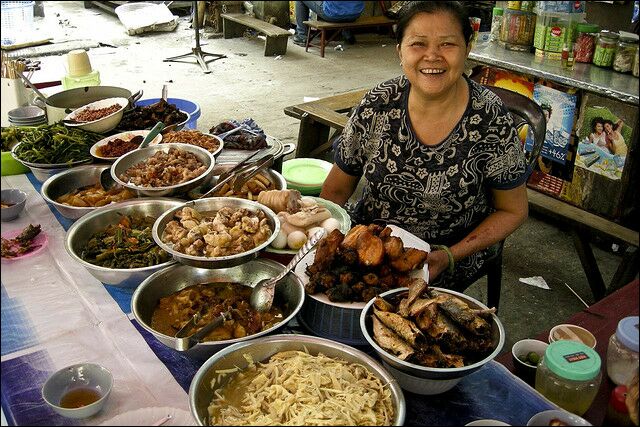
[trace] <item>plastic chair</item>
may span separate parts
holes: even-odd
[[[534,144],[531,152],[526,154],[530,174],[534,167],[536,161],[542,150],[546,131],[546,119],[543,110],[535,101],[520,94],[503,88],[486,86],[490,90],[499,96],[514,118],[516,128],[520,130],[523,126],[529,125],[528,133],[533,136]],[[487,278],[487,306],[499,309],[502,273],[502,253],[504,244],[504,240],[493,245],[494,254],[487,259],[483,267],[476,276],[469,281],[467,287],[486,274]]]

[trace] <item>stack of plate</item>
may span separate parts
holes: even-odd
[[[11,125],[16,126],[38,126],[47,123],[46,115],[44,110],[36,106],[25,106],[16,108],[8,112],[8,120]]]
[[[282,168],[282,173],[287,183],[287,188],[299,190],[301,194],[315,196],[319,195],[323,184],[332,167],[332,164],[324,160],[312,158],[296,158],[284,162]]]

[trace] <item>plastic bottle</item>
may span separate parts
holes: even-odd
[[[639,360],[639,334],[638,330],[639,320],[639,316],[630,316],[624,318],[619,321],[615,333],[610,336],[607,352],[607,372],[610,379],[617,385],[627,385],[631,380],[635,372],[638,368]]]

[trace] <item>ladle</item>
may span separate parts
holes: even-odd
[[[275,293],[275,285],[290,272],[291,272],[300,261],[316,244],[320,240],[325,236],[326,232],[324,229],[320,229],[310,237],[308,241],[303,246],[280,274],[273,278],[269,279],[263,279],[254,286],[250,298],[250,303],[253,308],[260,312],[268,311],[272,305]]]

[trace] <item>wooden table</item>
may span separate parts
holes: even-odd
[[[573,324],[583,327],[591,332],[596,337],[597,343],[595,349],[601,357],[603,378],[597,395],[592,405],[583,417],[595,425],[602,425],[610,395],[615,385],[608,377],[606,372],[606,355],[610,336],[615,332],[618,322],[623,318],[629,316],[637,316],[639,312],[639,282],[637,279],[593,305],[570,317],[565,323]],[[504,365],[512,372],[515,372],[510,348],[495,359]],[[550,330],[546,330],[535,337],[536,339],[547,342]]]
[[[573,235],[573,241],[594,297],[596,301],[602,299],[607,293],[617,289],[634,278],[638,271],[638,251],[639,241],[638,232],[537,191],[528,188],[529,207],[534,211],[539,212],[565,224],[570,228]],[[350,110],[358,104],[368,89],[360,89],[355,91],[323,98],[318,100],[290,106],[284,109],[285,114],[300,120],[296,157],[315,157],[331,148],[330,139],[331,129],[341,133],[347,123]],[[605,285],[590,244],[595,235],[605,236],[623,244],[625,248],[621,262],[609,286]]]

